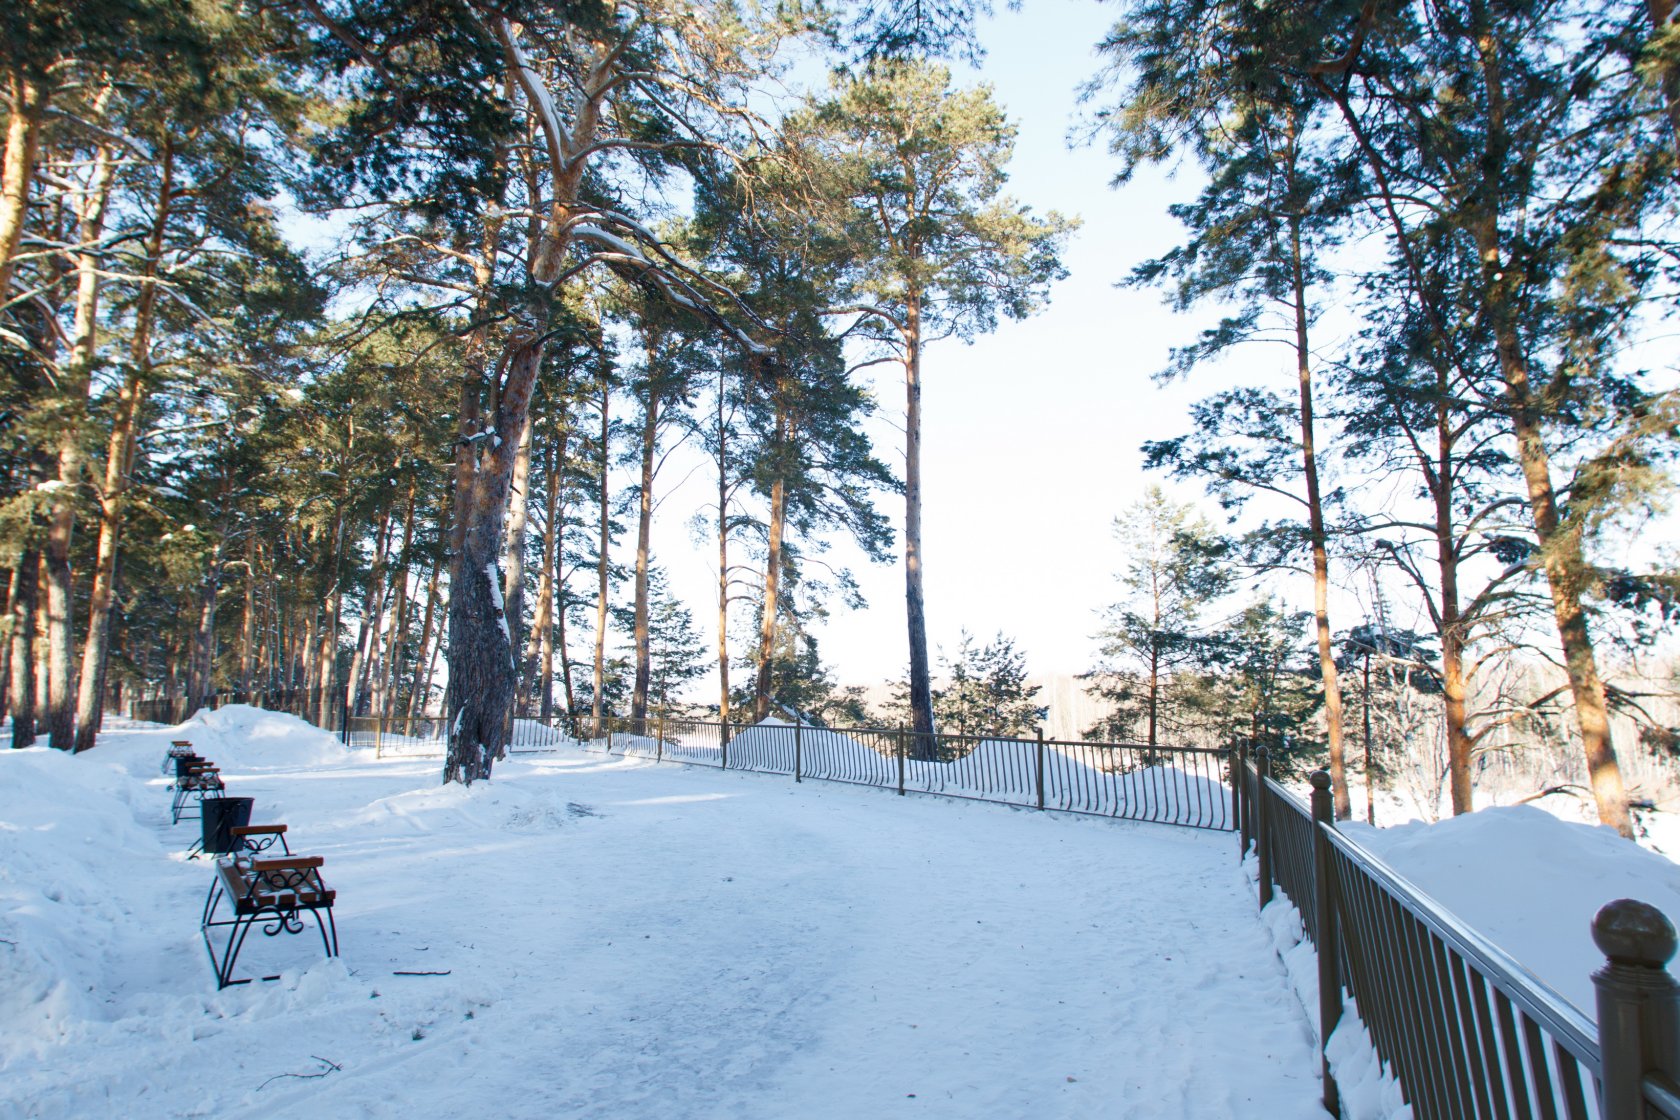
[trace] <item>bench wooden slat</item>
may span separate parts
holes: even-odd
[[[288,825],[282,824],[258,824],[254,825],[233,826],[228,829],[231,836],[240,837],[253,835],[274,834],[286,834]]]

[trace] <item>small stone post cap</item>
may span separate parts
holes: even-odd
[[[1328,791],[1331,787],[1331,778],[1328,772],[1324,770],[1316,770],[1310,776],[1309,780],[1311,785],[1315,790]]]
[[[1592,937],[1597,946],[1613,963],[1660,969],[1676,954],[1677,938],[1675,927],[1663,913],[1652,905],[1634,899],[1619,899],[1603,905],[1592,921]]]

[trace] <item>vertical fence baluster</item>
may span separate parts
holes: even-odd
[[[898,731],[897,752],[897,791],[900,796],[905,795],[906,742],[906,733],[902,724]]]
[[[1311,774],[1312,791],[1314,884],[1316,919],[1316,944],[1318,968],[1321,1066],[1323,1086],[1322,1098],[1325,1109],[1333,1116],[1340,1115],[1338,1091],[1327,1054],[1330,1038],[1339,1022],[1342,1008],[1342,997],[1336,931],[1336,909],[1332,897],[1335,888],[1329,838],[1323,830],[1334,827],[1333,804],[1330,775],[1322,770]]]
[[[1262,909],[1272,901],[1271,858],[1269,848],[1268,823],[1270,794],[1266,784],[1269,774],[1269,756],[1267,748],[1261,746],[1256,755],[1257,766],[1256,799],[1254,818],[1259,902]]]
[[[1035,783],[1036,807],[1040,810],[1045,809],[1045,791],[1044,774],[1045,752],[1044,734],[1042,728],[1037,728],[1036,732],[1035,763]]]
[[[794,775],[796,782],[802,782],[802,721],[796,721],[794,728]]]

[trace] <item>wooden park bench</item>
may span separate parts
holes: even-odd
[[[183,819],[196,819],[202,815],[201,805],[205,796],[219,794],[226,789],[218,768],[207,762],[190,763],[176,780],[172,808],[172,824],[177,824]],[[187,809],[192,803],[200,806],[199,813],[188,813]]]
[[[201,932],[218,979],[218,989],[249,982],[250,978],[233,979],[233,968],[252,926],[260,923],[265,936],[303,933],[306,927],[302,915],[307,912],[316,922],[328,958],[339,955],[336,928],[332,912],[336,892],[326,888],[319,872],[325,860],[317,856],[288,856],[268,859],[240,856],[220,858],[201,922]],[[214,939],[225,929],[226,939],[219,954]],[[223,909],[231,911],[227,916],[219,916]]]
[[[253,854],[265,851],[278,842],[287,856],[292,854],[286,839],[287,828],[286,824],[253,825],[235,826],[229,829],[230,835],[243,842],[244,849]]]

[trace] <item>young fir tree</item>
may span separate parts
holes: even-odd
[[[946,680],[934,693],[935,711],[947,733],[962,735],[993,735],[1009,738],[1027,737],[1042,726],[1049,709],[1035,702],[1041,686],[1028,684],[1024,655],[1016,649],[1013,640],[1000,633],[982,647],[967,630],[963,630],[954,656],[940,658]]]
[[[1177,713],[1173,679],[1178,670],[1193,671],[1211,662],[1217,654],[1220,631],[1203,617],[1205,610],[1228,591],[1233,579],[1225,557],[1230,547],[1190,505],[1172,501],[1159,486],[1151,486],[1140,500],[1116,520],[1114,530],[1128,557],[1120,578],[1128,598],[1105,609],[1105,624],[1096,636],[1105,663],[1087,675],[1089,692],[1112,705],[1112,712],[1084,734],[1104,740],[1139,740],[1154,747],[1163,731],[1173,735],[1187,722]]]

